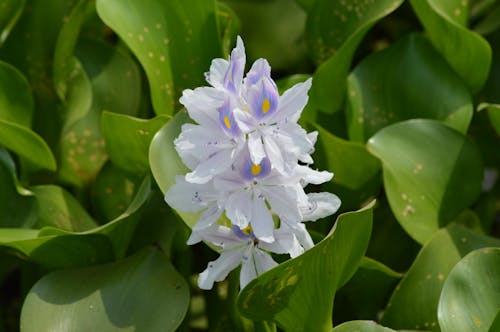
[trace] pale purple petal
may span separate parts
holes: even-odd
[[[202,184],[207,182],[211,180],[215,175],[223,172],[230,168],[233,161],[234,151],[230,149],[226,149],[218,152],[206,160],[201,162],[195,169],[193,172],[186,174],[186,180],[189,182]]]
[[[173,208],[180,211],[192,213],[198,212],[203,209],[206,208],[209,203],[212,202],[213,196],[206,195],[207,193],[207,186],[186,182],[183,176],[176,176],[176,183],[170,187],[165,197],[165,201]]]
[[[208,83],[217,88],[223,88],[224,78],[229,67],[229,61],[221,58],[217,58],[212,60],[209,72],[204,74]]]
[[[230,91],[237,94],[241,87],[242,83],[246,60],[245,50],[244,45],[242,40],[238,35],[236,47],[232,51],[230,57],[228,70],[226,72],[224,79],[224,86]]]
[[[233,114],[236,122],[238,126],[243,133],[248,133],[254,131],[258,125],[254,118],[249,113],[242,110],[238,108],[233,109]]]
[[[279,172],[284,173],[285,171],[285,164],[281,151],[279,147],[273,138],[269,136],[263,136],[264,147],[267,155],[270,161],[272,166],[278,170]]]
[[[277,186],[260,186],[259,188],[262,192],[266,198],[270,205],[272,211],[276,214],[282,219],[285,219],[291,222],[299,222],[301,219],[301,215],[297,206],[297,194],[293,187]]]
[[[271,214],[269,210],[264,201],[264,197],[257,196],[253,198],[253,204],[251,225],[254,233],[257,238],[262,241],[270,243],[274,241],[274,237],[273,233],[274,229],[274,222]]]
[[[183,96],[179,99],[180,103],[184,105],[189,115],[195,122],[208,128],[218,128],[218,119],[219,115],[217,110],[224,102],[225,98],[224,93],[214,88],[206,87],[200,87],[193,90],[187,89],[183,91]]]
[[[193,227],[193,231],[197,231],[208,228],[209,227],[215,223],[221,216],[224,210],[224,209],[220,208],[216,203],[214,203],[202,212],[198,221]]]
[[[246,228],[248,226],[252,216],[251,193],[247,190],[241,190],[243,191],[236,192],[230,195],[227,200],[225,205],[227,217],[231,220],[232,223],[242,229]]]
[[[312,83],[312,79],[310,78],[304,82],[298,83],[289,89],[285,91],[283,95],[280,97],[278,111],[273,114],[272,121],[275,122],[286,121],[297,122],[300,117],[302,111],[308,101],[308,92],[310,88]]]
[[[315,221],[333,214],[340,208],[341,202],[339,198],[335,195],[331,193],[325,192],[319,193],[312,193],[308,194],[308,204],[300,207],[303,221]]]
[[[266,157],[266,155],[262,141],[261,135],[257,132],[253,132],[248,135],[248,147],[250,155],[250,157],[253,163],[257,165],[261,163],[262,159]]]

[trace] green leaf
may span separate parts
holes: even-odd
[[[36,283],[26,297],[21,314],[21,332],[37,331],[144,331],[174,331],[181,323],[187,311],[189,300],[189,289],[187,284],[168,260],[164,254],[157,249],[150,247],[126,259],[109,264],[78,269],[59,271],[48,274]]]
[[[384,327],[378,324],[373,321],[368,321],[359,320],[355,321],[349,321],[335,327],[331,332],[395,332],[391,328]]]
[[[341,198],[343,210],[347,210],[359,208],[361,203],[365,202],[371,197],[376,194],[380,186],[379,176],[381,167],[380,162],[367,151],[364,145],[358,143],[346,141],[332,134],[315,123],[308,123],[308,129],[318,131],[318,140],[315,147],[315,152],[313,156],[315,161],[315,167],[333,172],[334,176],[331,184],[326,184],[325,187],[328,191],[336,193]]]
[[[421,244],[425,243],[435,232],[458,216],[460,212],[472,204],[480,194],[483,171],[481,156],[477,148],[469,138],[435,120],[414,119],[398,123],[385,128],[380,131],[368,141],[367,149],[382,161],[384,184],[387,197],[393,213],[401,225],[409,235]]]
[[[91,229],[97,227],[97,225],[87,212],[71,194],[63,188],[55,185],[40,185],[29,188],[37,198],[39,210],[37,222],[35,228],[41,228],[45,226],[51,226],[65,230],[77,232]]]
[[[496,132],[500,137],[500,104],[482,103],[478,106],[478,111],[485,110],[487,110],[490,121]]]
[[[85,71],[75,76],[71,81],[72,85],[68,86],[68,94],[66,106],[66,117],[60,140],[60,165],[59,176],[62,181],[79,187],[86,185],[94,178],[107,159],[104,140],[101,133],[101,114],[104,109],[125,114],[135,115],[139,112],[140,94],[140,76],[139,69],[128,53],[120,49],[114,48],[101,42],[91,41],[81,41],[75,51],[77,56],[81,61]]]
[[[486,35],[490,34],[496,30],[500,27],[500,4],[496,4],[494,7],[489,9],[487,14],[475,25],[473,30],[477,33],[482,35]]]
[[[388,298],[402,275],[396,272],[379,262],[365,256],[361,261],[359,268],[351,279],[336,293],[334,308],[335,308],[334,321],[340,322],[355,319],[376,319],[379,312],[384,309]]]
[[[222,50],[224,55],[229,55],[232,49],[233,44],[237,36],[241,29],[241,24],[239,19],[235,12],[227,5],[221,2],[217,2],[217,16],[219,24],[221,34],[221,38]]]
[[[150,196],[151,189],[150,178],[146,177],[130,205],[125,212],[113,220],[104,225],[85,232],[71,232],[52,227],[45,227],[41,230],[0,228],[0,248],[11,253],[49,269],[53,269],[92,265],[111,261],[112,259],[124,257],[128,247],[140,215],[140,209]]]
[[[185,175],[189,170],[183,163],[175,149],[174,139],[178,137],[181,131],[181,126],[187,122],[192,122],[186,111],[181,111],[174,116],[166,125],[155,134],[151,143],[149,153],[149,161],[152,173],[163,194],[165,194],[168,190],[175,182],[175,175]],[[191,228],[198,220],[197,214],[186,213],[177,211],[186,224]]]
[[[57,167],[55,159],[50,149],[43,139],[39,135],[27,128],[8,121],[0,120],[0,144],[22,157],[36,168],[45,169],[51,171],[55,171]]]
[[[216,6],[214,0],[162,1],[148,0],[144,1],[132,0],[97,0],[97,11],[102,20],[120,36],[140,61],[147,75],[151,92],[152,103],[157,114],[174,114],[176,103],[183,89],[202,85],[204,81],[204,72],[208,70],[211,59],[218,57],[220,53],[220,48],[216,18]]]
[[[29,83],[23,74],[14,67],[7,63],[0,61],[0,119],[12,123],[29,128],[31,126],[34,107],[34,103]]]
[[[341,0],[316,0],[307,20],[306,30],[309,47],[314,51],[313,58],[320,64],[313,77],[313,84],[309,93],[311,106],[327,113],[334,113],[341,108],[345,91],[346,80],[354,53],[362,39],[375,23],[395,10],[402,4],[403,0],[384,0],[374,1],[361,5],[357,5]]]
[[[439,51],[452,67],[467,84],[472,93],[478,92],[485,82],[488,76],[491,62],[491,50],[489,44],[478,34],[469,30],[465,26],[467,20],[468,2],[460,0],[445,1],[433,0],[409,0],[416,14],[424,27],[429,38],[435,48]]]
[[[241,291],[238,301],[238,307],[242,315],[254,320],[264,320],[274,322],[287,331],[330,331],[332,325],[331,318],[334,298],[336,290],[348,281],[355,272],[368,245],[372,224],[372,204],[361,210],[340,215],[334,227],[328,236],[314,247],[298,257],[283,263],[255,279]]]
[[[444,284],[439,302],[438,311],[439,324],[443,332],[451,331],[455,332],[476,331],[488,331],[500,308],[500,248],[485,248],[473,251],[459,261],[451,271]]]
[[[149,164],[148,155],[150,143],[154,135],[169,119],[167,116],[162,115],[149,120],[140,119],[124,115],[108,112],[103,112],[101,122],[103,135],[106,143],[106,149],[112,162],[117,166],[122,169],[133,174],[141,175],[149,171]]]
[[[91,187],[91,202],[95,213],[99,220],[110,220],[115,218],[124,212],[134,198],[134,193],[140,183],[141,179],[126,173],[108,161],[101,169]]]
[[[473,109],[471,96],[464,83],[427,41],[419,35],[410,35],[386,49],[371,55],[363,60],[350,75],[348,81],[348,96],[347,125],[350,138],[356,141],[364,142],[382,128],[393,123],[414,118],[426,118],[437,119],[462,132],[466,132],[472,117]]]
[[[2,215],[0,219],[0,227],[30,227],[34,225],[36,221],[37,209],[36,200],[33,193],[20,186],[16,177],[15,165],[7,151],[0,146],[0,211],[2,211]]]
[[[481,235],[460,226],[453,224],[436,233],[434,237],[424,246],[412,265],[392,295],[381,322],[384,325],[397,329],[429,329],[436,330],[438,326],[437,308],[440,294],[444,283],[448,275],[457,262],[471,251],[485,247],[500,246],[500,240]]]
[[[13,27],[21,15],[23,10],[25,6],[26,0],[4,0],[0,9],[0,47],[8,36]]]

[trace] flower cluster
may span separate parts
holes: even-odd
[[[303,223],[316,220],[335,213],[340,205],[338,197],[330,193],[305,193],[303,188],[308,184],[320,184],[330,180],[334,174],[324,171],[313,170],[308,166],[314,162],[311,157],[317,137],[317,132],[307,133],[297,122],[303,109],[307,102],[311,79],[293,86],[280,96],[276,85],[271,76],[271,68],[266,60],[258,58],[244,78],[246,57],[242,40],[238,36],[236,48],[232,50],[229,60],[214,59],[206,76],[207,82],[212,86],[184,90],[180,101],[196,124],[183,124],[180,136],[175,141],[176,150],[185,164],[191,171],[184,176],[177,176],[176,182],[168,191],[165,198],[168,204],[177,210],[194,213],[200,213],[198,222],[193,228],[188,244],[206,241],[219,248],[221,253],[218,259],[209,263],[207,269],[200,274],[198,281],[200,289],[210,289],[215,281],[223,281],[230,271],[241,265],[240,284],[242,288],[255,277],[277,265],[269,253],[288,254],[294,258],[314,245]],[[224,212],[230,223],[230,227],[217,224]]]

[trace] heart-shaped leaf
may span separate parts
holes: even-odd
[[[389,203],[396,218],[409,235],[421,244],[425,243],[435,232],[458,216],[460,212],[473,203],[480,193],[483,171],[481,156],[476,146],[467,137],[437,121],[420,119],[416,119],[398,123],[385,128],[380,131],[368,141],[367,149],[382,161],[384,184]]]
[[[21,332],[37,331],[123,331],[127,330],[144,331],[174,331],[181,323],[187,311],[189,303],[189,289],[187,284],[160,250],[150,247],[126,259],[109,264],[90,267],[52,272],[44,277],[35,284],[28,294],[23,305],[21,316]]]
[[[412,265],[392,295],[381,322],[384,325],[397,329],[415,329],[436,330],[438,326],[437,312],[439,299],[443,285],[448,275],[457,262],[471,251],[485,247],[500,247],[500,240],[478,234],[455,224],[451,225],[437,232],[433,238],[423,247]]]
[[[355,141],[364,142],[382,128],[393,123],[414,118],[429,118],[442,121],[451,127],[465,133],[472,117],[473,110],[471,96],[466,86],[461,79],[446,62],[422,36],[416,35],[411,35],[400,40],[388,48],[367,57],[358,65],[348,78],[348,96],[347,125],[350,138]],[[434,79],[439,76],[439,80]]]
[[[106,143],[106,149],[112,162],[117,166],[122,169],[133,174],[142,175],[149,171],[149,164],[148,155],[150,143],[155,133],[167,122],[169,118],[163,115],[149,120],[145,120],[110,112],[104,112],[102,116],[101,123],[103,135]]]
[[[491,50],[488,42],[476,33],[469,30],[465,27],[467,20],[469,2],[461,0],[442,1],[436,0],[410,0],[413,9],[424,27],[429,38],[435,47],[443,56],[466,83],[472,92],[478,92],[485,82],[488,76],[491,62]]]
[[[140,61],[146,72],[149,82],[153,106],[157,114],[174,114],[177,99],[184,88],[202,85],[204,78],[203,73],[209,69],[211,59],[218,57],[220,53],[220,46],[216,19],[216,6],[214,0],[174,0],[170,1],[142,0],[98,0],[96,4],[98,13],[102,20],[120,36]]]
[[[354,4],[341,0],[317,0],[309,12],[306,28],[307,38],[315,60],[321,64],[317,69],[313,77],[313,83],[310,93],[310,100],[311,106],[327,113],[332,113],[338,111],[342,105],[346,84],[346,80],[354,53],[362,39],[375,23],[395,10],[402,4],[403,0],[383,0],[367,2],[363,4]]]
[[[438,311],[439,324],[443,332],[490,331],[496,331],[490,328],[496,316],[500,311],[500,247],[495,248],[485,248],[473,251],[458,262],[450,272],[444,284],[439,302]]]
[[[286,331],[330,331],[332,326],[331,318],[334,298],[336,290],[347,282],[355,272],[363,256],[368,244],[372,225],[372,203],[364,209],[340,215],[333,229],[327,237],[300,256],[283,263],[255,279],[241,291],[238,301],[239,311],[245,316],[254,320],[264,320],[276,323]]]

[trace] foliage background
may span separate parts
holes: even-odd
[[[500,2],[491,0],[352,0],[184,0],[3,0],[0,4],[0,326],[0,331],[122,331],[197,331],[271,331],[277,329],[319,331],[388,331],[392,329],[459,331],[500,331],[500,183],[498,179],[500,163]],[[303,114],[302,125],[320,133],[314,158],[317,167],[335,173],[334,181],[320,189],[338,194],[343,203],[339,216],[307,226],[319,244],[315,248],[263,275],[239,293],[237,273],[211,291],[201,292],[196,286],[196,276],[216,254],[203,244],[188,248],[185,243],[195,216],[174,213],[162,200],[175,175],[184,171],[171,145],[186,117],[177,100],[183,89],[205,85],[203,75],[214,57],[227,57],[238,33],[245,42],[249,63],[260,57],[268,58],[281,91],[302,80],[313,77],[309,104]]]

